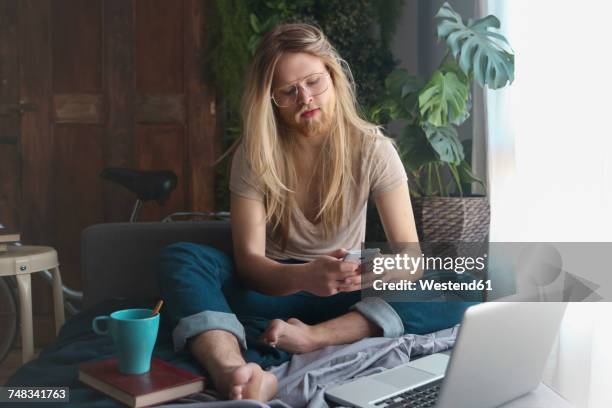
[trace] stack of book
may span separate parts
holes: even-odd
[[[18,233],[11,232],[4,229],[0,229],[0,253],[3,252],[7,251],[9,243],[10,244],[15,243],[20,241],[20,234]]]
[[[152,358],[150,371],[144,374],[137,375],[123,374],[119,371],[117,358],[108,359],[84,363],[79,366],[78,378],[82,382],[131,407],[140,407],[159,404],[181,398],[204,390],[204,379],[155,357]]]

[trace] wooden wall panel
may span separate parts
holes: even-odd
[[[135,126],[134,28],[134,9],[132,1],[118,0],[104,0],[103,5],[104,58],[106,82],[106,92],[108,104],[108,118],[105,141],[105,164],[110,167],[134,167],[133,143]],[[104,219],[108,222],[124,222],[128,220],[134,200],[132,195],[126,189],[109,182],[104,182]]]
[[[184,141],[183,126],[169,124],[167,125],[136,125],[135,152],[138,161],[137,168],[145,170],[172,170],[178,175],[178,185],[165,206],[161,207],[155,202],[146,203],[141,213],[141,220],[156,221],[173,212],[185,210],[185,184],[183,159],[185,146]]]
[[[214,209],[214,172],[211,165],[218,153],[218,132],[214,90],[204,70],[203,58],[208,51],[207,23],[209,2],[200,0],[0,0],[0,190],[0,217],[13,217],[20,225],[25,243],[55,246],[58,251],[64,280],[71,288],[81,289],[79,242],[82,229],[93,223],[126,221],[135,198],[124,188],[99,179],[99,171],[106,166],[175,171],[179,178],[179,185],[164,208],[150,202],[143,210],[141,220],[157,220],[173,211]],[[47,284],[35,276],[33,282],[35,325],[44,331],[35,335],[37,344],[43,344],[53,337],[51,291]],[[10,118],[2,113],[11,109],[16,113]],[[18,115],[20,103],[28,109]]]
[[[182,46],[183,40],[183,1],[151,0],[135,0],[135,39],[136,73],[136,88],[138,93],[180,93],[184,92],[183,79],[183,50]]]
[[[51,5],[49,0],[24,0],[18,2],[18,38],[19,50],[28,50],[19,54],[20,71],[19,75],[21,100],[37,108],[23,113],[21,117],[21,133],[20,137],[22,180],[21,186],[20,227],[22,242],[32,245],[52,245],[54,241],[55,219],[52,215],[52,196],[53,188],[51,170],[53,147],[50,107],[51,93],[51,46],[50,41]],[[39,321],[46,320],[52,312],[51,299],[49,288],[39,277],[34,277],[32,281],[33,309],[36,332],[35,339],[38,345],[41,339],[48,339],[48,334],[40,336]]]
[[[55,142],[53,170],[54,201],[55,205],[54,218],[61,222],[57,227],[57,234],[55,245],[60,257],[62,276],[68,287],[82,288],[79,263],[80,257],[80,239],[82,230],[88,226],[102,222],[104,213],[102,196],[103,186],[99,174],[104,166],[104,128],[99,126],[83,125],[57,125],[54,134]]]
[[[185,99],[183,94],[141,94],[138,98],[136,112],[136,119],[138,123],[176,123],[181,125],[185,123]]]
[[[50,113],[51,79],[49,74],[51,67],[50,24],[50,0],[24,0],[19,2],[18,22],[19,32],[18,37],[20,50],[29,50],[20,54],[20,88],[22,101],[37,105],[37,110],[24,113],[21,119],[22,195],[21,217],[23,241],[30,244],[50,244],[52,233],[48,227],[50,219],[49,210],[52,187],[50,174],[51,154],[53,148],[50,121]]]
[[[97,93],[102,91],[102,33],[101,0],[53,0],[52,9],[53,89],[56,93]]]
[[[5,144],[0,144],[0,224],[12,230],[18,230],[20,225],[19,220],[20,193],[21,185],[19,152],[17,145]]]
[[[103,71],[102,4],[101,0],[84,1],[76,0],[58,0],[52,2],[52,64],[51,73],[53,81],[53,122],[52,179],[53,191],[51,208],[54,234],[53,245],[59,253],[63,281],[71,288],[81,288],[80,253],[80,234],[85,227],[104,221],[102,186],[99,174],[104,165],[104,131],[105,117]]]
[[[0,0],[0,144],[6,143],[11,144],[16,143],[19,137],[20,116],[19,113],[19,83],[18,66],[17,29],[17,0]]]
[[[88,94],[80,93],[78,94],[54,94],[53,101],[54,119],[56,123],[83,123],[100,124],[103,120],[103,99],[101,94]]]
[[[216,96],[203,56],[208,55],[211,44],[211,31],[203,29],[212,17],[210,4],[197,0],[188,0],[185,6],[185,34],[184,41],[186,94],[188,115],[189,121],[187,125],[189,134],[187,150],[189,169],[186,173],[186,182],[188,186],[187,206],[196,211],[210,211],[215,209],[214,197],[215,193],[215,169],[211,166],[220,154],[220,135],[218,131],[215,101]]]
[[[0,224],[15,231],[19,228],[19,199],[21,188],[21,176],[18,144],[20,129],[19,98],[18,52],[17,43],[17,0],[0,0]]]

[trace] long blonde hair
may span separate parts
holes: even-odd
[[[263,37],[255,53],[247,78],[241,109],[243,124],[243,141],[247,163],[258,179],[265,194],[266,222],[270,222],[284,249],[291,225],[291,214],[296,205],[295,190],[297,184],[293,140],[286,135],[271,99],[271,91],[276,65],[284,53],[308,53],[321,59],[329,72],[336,94],[335,118],[332,122],[331,131],[321,152],[321,181],[319,191],[319,206],[316,218],[322,223],[324,235],[327,239],[341,227],[345,213],[351,206],[351,183],[355,182],[352,176],[354,159],[367,139],[383,137],[380,127],[366,121],[359,116],[354,83],[349,67],[318,28],[305,24],[284,24],[276,27]]]

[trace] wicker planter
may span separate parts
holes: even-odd
[[[468,196],[464,197],[419,197],[411,199],[419,238],[420,242],[484,242],[489,232],[490,218],[490,208],[487,196]]]

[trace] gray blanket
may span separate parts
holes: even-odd
[[[324,398],[325,390],[332,386],[346,382],[354,378],[380,372],[406,362],[415,357],[440,352],[453,347],[459,326],[453,328],[422,336],[409,334],[399,338],[368,338],[350,345],[328,347],[314,352],[295,356],[288,362],[270,369],[279,379],[279,390],[275,400],[265,403],[247,400],[241,401],[214,401],[214,397],[204,394],[184,399],[179,403],[162,405],[166,408],[250,408],[306,407],[310,408],[329,407]]]

